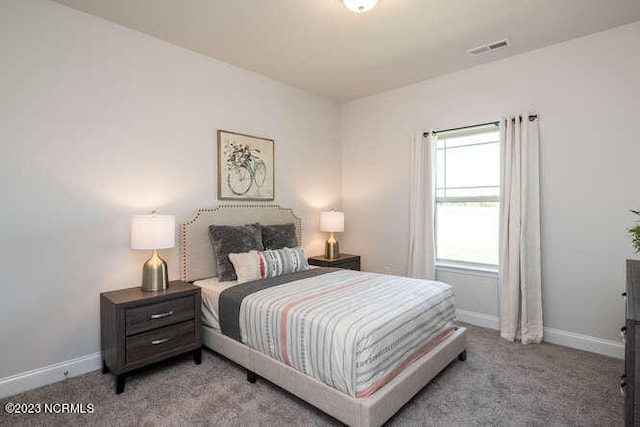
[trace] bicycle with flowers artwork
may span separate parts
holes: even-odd
[[[273,140],[225,131],[218,130],[218,199],[265,200],[274,200],[273,172]]]

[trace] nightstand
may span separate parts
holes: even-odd
[[[192,352],[195,364],[201,364],[201,288],[181,281],[172,281],[166,290],[151,292],[145,292],[138,287],[100,293],[101,328],[102,374],[110,372],[116,375],[116,395],[124,391],[126,374],[134,370],[186,352]]]
[[[322,255],[308,258],[308,261],[310,265],[325,267],[335,267],[339,268],[355,270],[360,271],[360,255],[340,254],[338,258],[332,258],[334,259],[327,258]]]

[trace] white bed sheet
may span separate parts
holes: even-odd
[[[209,279],[200,280],[193,282],[194,285],[199,286],[202,290],[202,323],[220,332],[219,313],[219,297],[222,291],[237,284],[237,281],[225,281],[221,282],[217,276]]]

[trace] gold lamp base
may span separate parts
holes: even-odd
[[[331,232],[329,239],[326,241],[325,246],[325,258],[334,259],[339,257],[339,244],[337,240],[335,238],[333,232]]]
[[[157,250],[154,249],[152,256],[149,260],[146,261],[143,267],[142,282],[142,290],[152,292],[167,289],[168,285],[168,275],[166,262],[158,256]]]

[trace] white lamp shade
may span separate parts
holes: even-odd
[[[327,212],[321,212],[320,219],[320,230],[324,232],[344,232],[344,212],[329,211]]]
[[[131,222],[131,247],[134,249],[157,249],[170,248],[175,245],[175,217],[172,215],[133,215]]]
[[[378,0],[343,0],[343,2],[347,8],[354,12],[358,13],[362,13],[367,11],[373,8],[377,4]]]

